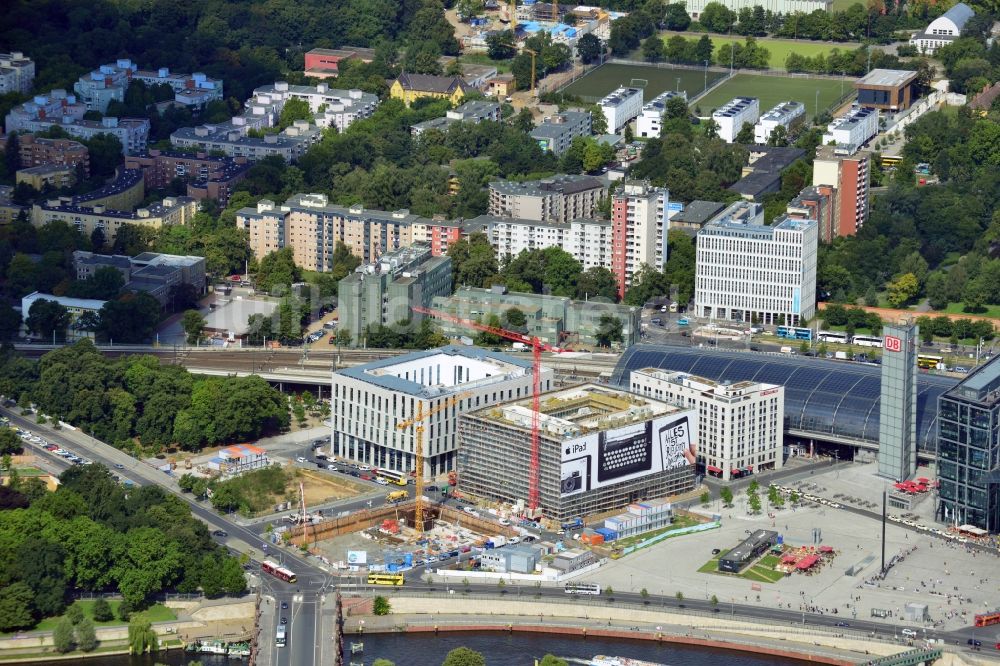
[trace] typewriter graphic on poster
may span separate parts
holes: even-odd
[[[598,449],[598,481],[603,482],[633,475],[638,473],[652,471],[653,465],[652,422],[647,422],[634,429],[627,429],[614,433],[602,433]]]

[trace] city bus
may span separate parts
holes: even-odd
[[[882,168],[892,168],[896,167],[902,163],[903,159],[899,156],[883,155],[880,160]]]
[[[401,486],[406,486],[408,481],[407,477],[407,473],[403,472],[384,469],[380,469],[375,472],[376,476],[377,477],[385,479],[389,483]]]
[[[269,574],[286,582],[295,583],[297,579],[295,573],[288,569],[283,567],[272,561],[264,560],[261,565],[264,572]]]
[[[375,573],[368,573],[367,582],[370,585],[383,585],[402,586],[405,582],[403,574]]]
[[[882,348],[883,346],[883,338],[880,336],[857,335],[852,338],[852,343],[856,345],[862,346]]]
[[[601,594],[601,589],[600,585],[592,583],[567,583],[564,588],[564,592],[567,594],[576,594],[599,595]]]
[[[277,628],[276,639],[275,643],[277,647],[281,648],[286,646],[286,625],[279,624]]]
[[[975,614],[974,623],[976,627],[983,627],[1000,624],[1000,610],[995,611],[983,614]]]
[[[776,333],[778,337],[792,339],[810,341],[813,339],[813,333],[812,329],[808,328],[789,326],[778,326]]]
[[[943,362],[943,357],[935,355],[923,354],[918,354],[917,361],[918,367],[922,369],[938,369]]]
[[[849,337],[846,333],[833,331],[826,331],[820,330],[817,334],[817,339],[822,342],[847,344],[849,341]]]

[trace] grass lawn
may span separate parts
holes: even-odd
[[[810,117],[817,112],[817,90],[818,92],[818,110],[821,112],[833,106],[842,95],[851,92],[852,86],[847,82],[842,82],[838,80],[810,78],[805,76],[786,77],[739,73],[699,100],[695,105],[701,109],[701,115],[706,116],[732,99],[739,96],[758,97],[760,101],[760,110],[762,114],[779,103],[785,101],[799,101],[806,105],[806,115]]]
[[[159,622],[176,620],[176,614],[169,608],[161,604],[155,604],[145,611],[152,622]],[[100,627],[128,624],[117,619],[117,610],[122,602],[118,600],[107,600],[115,616],[114,620],[103,622],[94,622],[95,626]],[[43,619],[32,631],[53,631],[62,616],[58,616]],[[76,602],[82,607],[85,616],[93,621],[93,607],[96,600],[80,600]]]
[[[785,70],[785,61],[792,52],[803,56],[811,58],[821,54],[826,56],[835,48],[845,51],[857,48],[858,44],[820,43],[797,40],[792,40],[765,38],[757,38],[758,45],[768,49],[770,53],[769,65],[773,69]],[[744,43],[746,37],[732,37],[711,35],[716,60],[718,66],[726,66],[728,62],[723,62],[724,57],[720,58],[719,49],[733,42]],[[665,35],[664,40],[669,39],[670,35]]]
[[[831,12],[837,12],[844,11],[850,8],[852,5],[857,3],[857,0],[833,0],[831,8]]]
[[[469,53],[461,55],[460,62],[468,64],[478,64],[492,66],[497,68],[498,73],[510,73],[512,60],[493,60],[485,53]]]
[[[618,64],[606,64],[592,70],[584,76],[559,91],[566,94],[579,96],[589,102],[595,102],[619,86],[628,85],[634,82],[641,85],[641,80],[645,80],[643,101],[650,100],[664,91],[677,89],[679,80],[680,89],[684,90],[689,98],[702,92],[705,88],[706,75],[704,71],[688,69],[677,69],[667,65],[662,67]],[[707,74],[708,86],[724,76],[723,73],[709,70]]]
[[[759,582],[774,583],[784,577],[784,573],[776,571],[773,568],[779,561],[778,557],[771,555],[767,555],[755,564],[743,570],[738,576],[750,580]],[[718,562],[720,558],[726,554],[729,550],[724,550],[700,567],[697,572],[704,573],[720,573],[718,570]],[[735,575],[725,573],[722,575]]]
[[[757,564],[744,571],[742,576],[750,580],[771,583],[775,583],[786,576],[783,572],[776,571],[772,568],[767,567]]]
[[[950,303],[947,308],[941,311],[936,311],[925,313],[931,317],[943,314],[953,314],[992,318],[1000,319],[1000,306],[992,305],[985,306],[985,312],[978,312],[972,313],[964,311],[964,303]]]

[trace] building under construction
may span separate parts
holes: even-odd
[[[694,488],[694,462],[696,454],[697,412],[602,385],[588,384],[542,394],[540,399],[539,506],[544,517],[560,520],[615,510],[635,501],[684,493]],[[528,398],[461,414],[459,418],[459,486],[462,491],[489,500],[515,504],[528,499],[531,462],[532,399]]]

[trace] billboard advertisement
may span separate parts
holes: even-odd
[[[560,480],[560,493],[563,497],[633,479],[694,464],[697,451],[697,414],[695,410],[684,410],[656,417],[650,420],[577,438],[563,443]]]
[[[352,566],[367,564],[367,551],[348,551],[347,554],[348,564]]]

